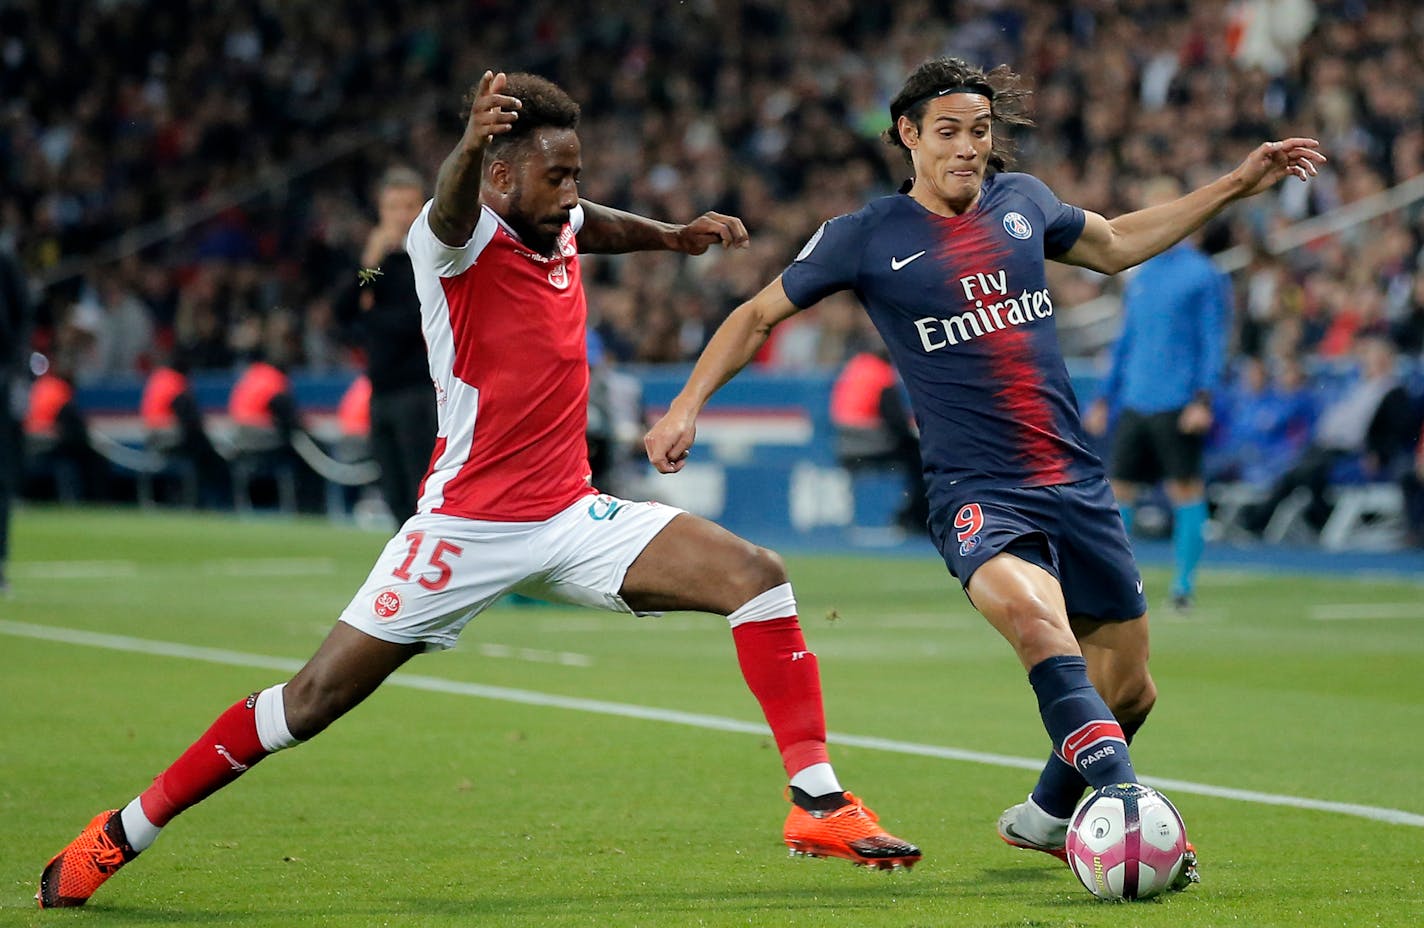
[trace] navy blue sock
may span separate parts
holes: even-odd
[[[1034,802],[1044,811],[1057,818],[1068,818],[1088,785],[1086,780],[1073,768],[1069,766],[1056,754],[1051,754],[1031,794]],[[1129,745],[1142,723],[1138,722],[1122,726],[1125,740]]]
[[[1093,787],[1137,781],[1129,756],[1126,738],[1120,726],[1088,679],[1086,661],[1080,656],[1065,655],[1048,658],[1034,666],[1029,673],[1029,681],[1037,696],[1041,717],[1054,746],[1055,756],[1069,768],[1064,773],[1075,773]],[[1050,800],[1056,809],[1044,809],[1052,814],[1060,815],[1062,799]]]

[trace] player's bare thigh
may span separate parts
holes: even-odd
[[[966,590],[974,606],[1013,647],[1025,669],[1029,669],[1049,657],[1080,654],[1080,650],[1069,623],[1062,591],[1057,579],[1045,569],[1007,552],[1001,552],[990,559],[973,572]]]
[[[715,523],[689,513],[681,513],[654,537],[629,567],[619,592],[624,601],[637,612],[691,610],[729,615],[760,593],[787,582],[785,567],[779,555],[735,535]]]

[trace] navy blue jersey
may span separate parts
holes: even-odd
[[[932,214],[906,194],[877,199],[857,212],[826,221],[782,276],[784,291],[794,304],[805,309],[834,291],[851,289],[871,316],[904,380],[921,433],[921,454],[926,477],[955,481],[980,479],[1006,486],[1048,486],[1104,475],[1102,465],[1084,436],[1056,332],[1054,305],[1046,284],[1045,261],[1070,249],[1085,225],[1083,211],[1060,202],[1042,182],[1026,174],[1002,173],[986,177],[977,206],[959,218]]]

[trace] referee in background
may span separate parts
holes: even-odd
[[[1202,468],[1205,439],[1213,423],[1212,396],[1222,377],[1231,298],[1229,281],[1193,242],[1186,240],[1141,265],[1124,290],[1124,323],[1101,394],[1084,415],[1084,425],[1094,435],[1106,434],[1111,412],[1118,414],[1109,467],[1111,481],[1128,533],[1132,531],[1136,503],[1142,490],[1161,482],[1172,507],[1172,541],[1174,572],[1169,594],[1174,608],[1185,612],[1193,604],[1195,571],[1204,547],[1204,529],[1208,514]],[[1143,185],[1144,208],[1181,197],[1181,185],[1172,178],[1158,177]]]

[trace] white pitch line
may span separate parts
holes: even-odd
[[[387,684],[414,689],[682,725],[703,729],[765,736],[771,733],[765,724],[708,715],[485,685],[398,672],[389,678]],[[205,661],[219,664],[295,672],[303,661],[160,641],[0,620],[0,634],[144,654]],[[1390,823],[1424,828],[1424,816],[1402,810],[1266,793],[1165,778],[1144,778],[1144,782],[1175,792],[1353,816]],[[874,750],[1034,771],[1042,768],[1043,760],[871,737],[831,733],[828,739],[831,743]]]
[[[1417,619],[1424,618],[1424,604],[1415,603],[1388,603],[1324,604],[1311,607],[1308,613],[1312,619],[1322,621],[1374,620],[1385,619]]]
[[[566,666],[588,667],[594,665],[591,656],[578,653],[526,648],[493,643],[479,643],[474,646],[482,656],[499,659],[515,659],[538,663],[551,663]]]

